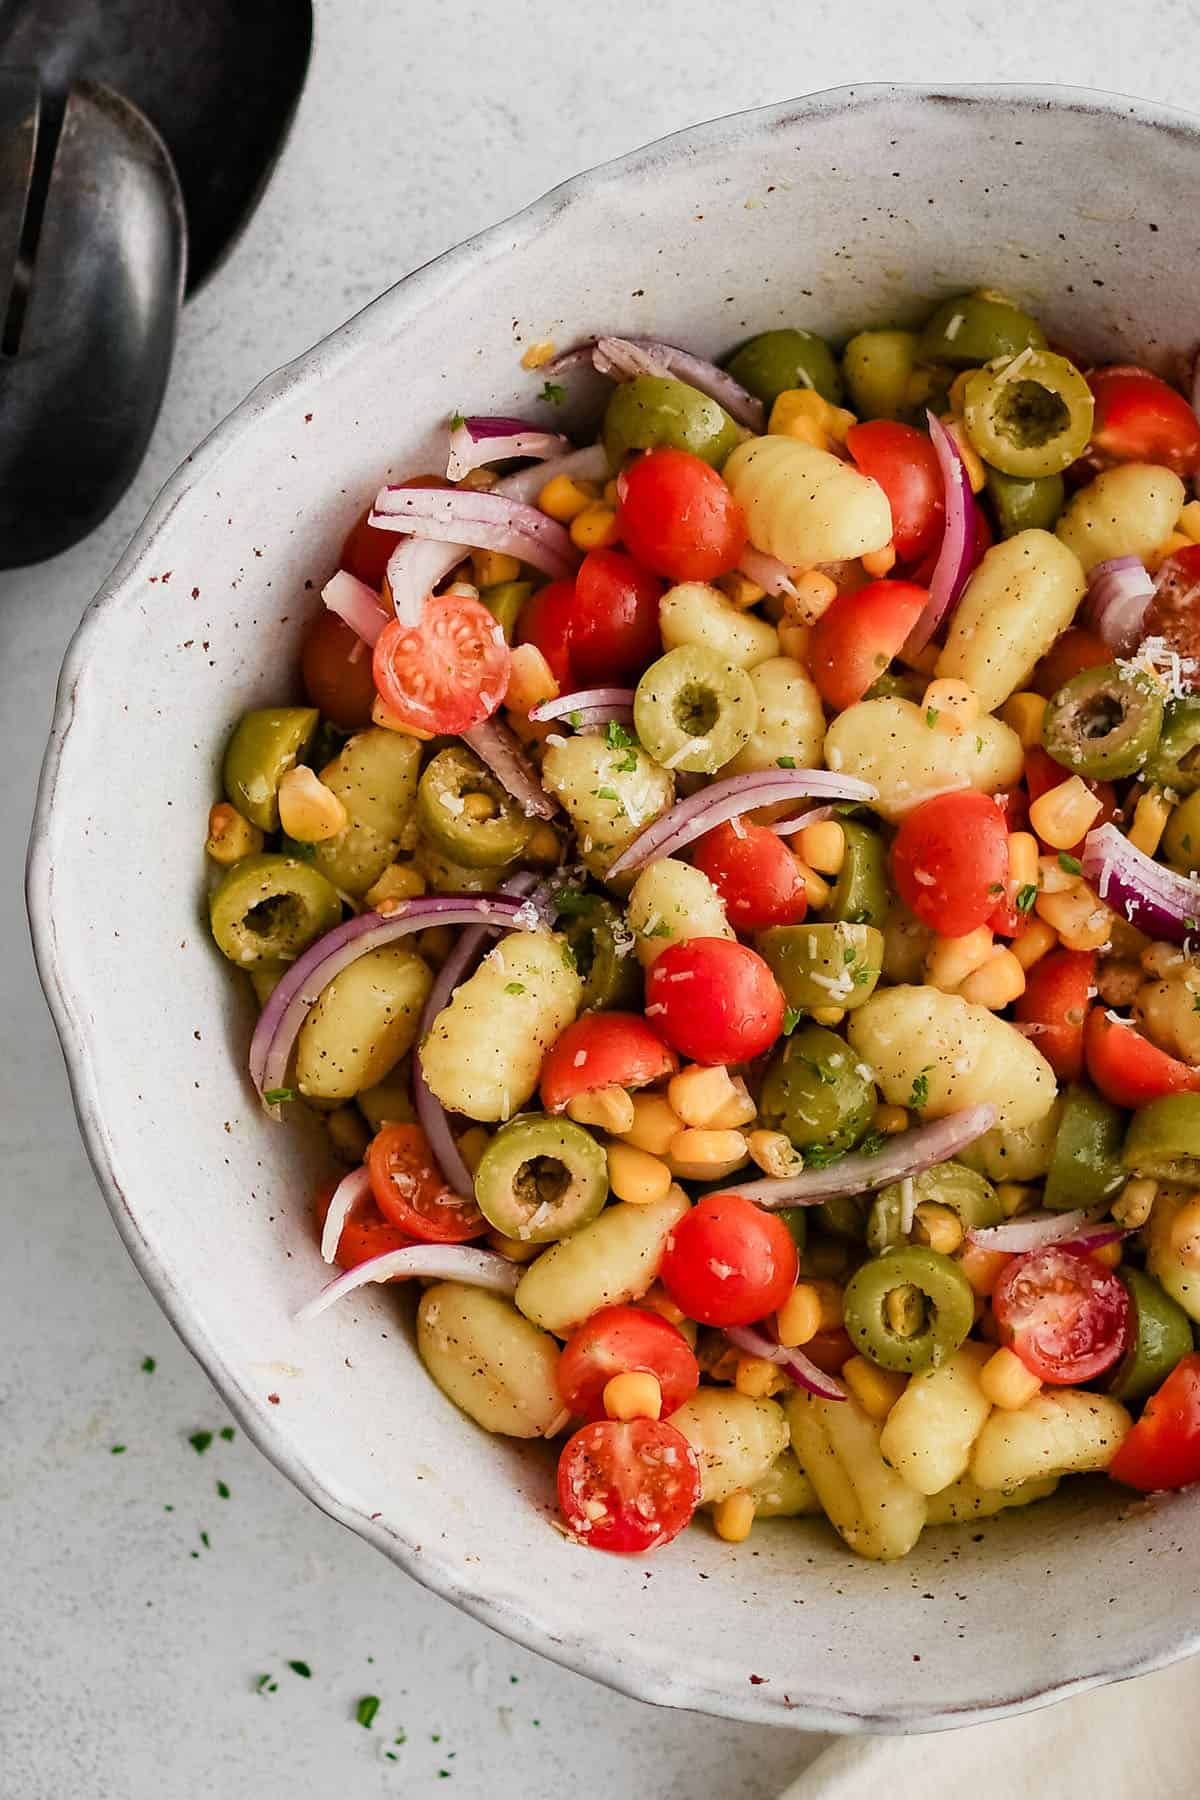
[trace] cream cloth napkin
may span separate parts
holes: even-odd
[[[1200,1656],[1157,1673],[1098,1689],[1033,1713],[938,1734],[875,1738],[842,1738],[821,1754],[779,1800],[989,1800],[1197,1800],[1200,1795],[1200,1660]]]

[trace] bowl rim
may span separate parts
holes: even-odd
[[[261,380],[170,475],[115,567],[81,617],[63,662],[35,806],[26,867],[26,898],[35,962],[63,1053],[76,1119],[90,1163],[125,1247],[176,1332],[208,1376],[251,1441],[320,1510],[376,1547],[408,1575],[503,1636],[634,1699],[740,1721],[838,1733],[912,1732],[951,1729],[1033,1710],[1092,1688],[1153,1671],[1200,1651],[1200,1625],[1165,1624],[1150,1651],[1026,1691],[1017,1687],[981,1704],[865,1712],[849,1703],[812,1704],[787,1698],[770,1684],[746,1687],[707,1685],[633,1638],[617,1650],[580,1628],[569,1612],[526,1612],[478,1588],[478,1576],[346,1501],[298,1454],[279,1415],[241,1383],[148,1242],[117,1178],[113,1144],[99,1104],[93,1058],[58,956],[54,901],[54,835],[58,792],[78,687],[109,613],[128,601],[133,581],[185,496],[211,477],[245,430],[280,406],[313,373],[330,378],[382,333],[391,335],[493,255],[516,253],[560,213],[684,153],[713,150],[749,132],[760,138],[851,109],[873,109],[896,101],[1054,108],[1155,127],[1200,143],[1200,117],[1169,106],[1108,91],[1055,84],[865,83],[837,87],[725,115],[675,131],[569,178],[515,212],[409,272],[324,338]]]

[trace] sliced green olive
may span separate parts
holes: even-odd
[[[914,1178],[913,1205],[932,1203],[947,1207],[957,1215],[965,1232],[1001,1224],[1004,1216],[995,1188],[987,1178],[957,1161],[950,1161],[922,1172]],[[877,1254],[907,1241],[903,1228],[905,1209],[903,1183],[893,1183],[881,1190],[871,1203],[866,1226],[866,1241],[869,1249]]]
[[[760,1100],[760,1119],[765,1128],[783,1131],[797,1149],[813,1151],[818,1145],[822,1154],[835,1155],[852,1148],[868,1129],[876,1099],[875,1086],[844,1040],[824,1027],[809,1023],[796,1030],[772,1060],[763,1083]]]
[[[796,328],[782,328],[761,333],[743,343],[725,360],[725,369],[744,387],[762,401],[768,410],[782,392],[802,388],[813,389],[830,403],[840,405],[842,401],[842,382],[833,352],[824,339],[808,331]]]
[[[1065,768],[1091,779],[1120,779],[1146,768],[1158,745],[1163,719],[1163,702],[1160,689],[1149,675],[1125,671],[1113,663],[1082,670],[1052,696],[1043,715],[1042,741],[1049,754]]]
[[[470,868],[497,868],[509,864],[521,854],[530,836],[530,823],[506,791],[477,758],[462,747],[442,749],[426,766],[418,784],[416,804],[418,827],[426,842],[450,859]]]
[[[1167,861],[1175,868],[1186,873],[1200,872],[1200,791],[1186,798],[1173,812],[1168,821],[1163,840],[1163,850]]]
[[[611,468],[618,471],[631,451],[667,447],[688,451],[719,469],[740,439],[739,427],[718,403],[682,381],[669,377],[638,376],[617,385],[606,407],[602,437]]]
[[[519,614],[535,589],[531,581],[516,580],[494,584],[480,590],[480,599],[500,624],[506,640],[511,643]]]
[[[315,708],[291,708],[257,709],[243,714],[229,739],[223,763],[223,783],[227,799],[244,817],[264,831],[273,832],[279,828],[278,787],[283,776],[306,752],[317,728],[319,715]]]
[[[603,896],[571,889],[559,896],[557,926],[566,938],[584,985],[580,1011],[637,1008],[642,992],[641,968],[636,955],[635,938],[619,909]]]
[[[1036,477],[1023,477],[1007,474],[989,466],[986,470],[986,490],[994,510],[1001,536],[1007,538],[1027,529],[1053,530],[1065,502],[1065,487],[1061,474],[1054,473]]]
[[[860,332],[847,343],[843,356],[843,370],[854,410],[862,419],[896,419],[907,411],[910,404],[910,389],[917,357],[918,339],[915,333],[903,330],[884,329]]]
[[[335,889],[311,864],[266,851],[245,858],[229,868],[210,897],[209,908],[213,937],[224,955],[245,969],[262,964],[285,964],[294,961],[314,940],[340,923],[343,907]]]
[[[1117,1193],[1125,1178],[1121,1152],[1124,1123],[1122,1111],[1087,1087],[1073,1084],[1066,1092],[1045,1183],[1044,1200],[1049,1210],[1064,1211],[1095,1205]]]
[[[520,1116],[501,1127],[486,1147],[475,1172],[475,1200],[490,1224],[507,1236],[537,1243],[556,1241],[579,1229],[599,1213],[608,1195],[607,1161],[603,1148],[586,1129],[566,1118]]]
[[[864,1197],[845,1195],[832,1198],[813,1208],[815,1215],[814,1223],[834,1237],[860,1243],[864,1242],[867,1213],[867,1202]]]
[[[769,928],[758,935],[755,945],[772,970],[788,1004],[803,1011],[834,1005],[849,1010],[861,1005],[873,993],[882,971],[883,932],[869,925],[844,922],[807,922],[800,925]]]
[[[924,363],[946,363],[956,368],[968,368],[1003,357],[1011,357],[1027,349],[1043,350],[1047,339],[1035,319],[1001,296],[978,292],[950,297],[939,305],[925,325],[919,339],[919,356]]]
[[[669,651],[650,666],[637,685],[634,702],[634,720],[638,737],[649,755],[666,769],[711,774],[735,756],[749,740],[757,725],[759,706],[756,689],[749,673],[711,649],[689,643]]]
[[[424,877],[431,892],[443,894],[478,894],[496,892],[509,866],[493,867],[474,867],[454,861],[426,842],[420,841],[414,853],[413,864]]]
[[[1106,1391],[1127,1403],[1138,1403],[1153,1394],[1182,1357],[1194,1348],[1190,1317],[1153,1277],[1133,1267],[1122,1267],[1118,1273],[1130,1296],[1133,1315],[1129,1346],[1106,1385]]]
[[[1177,1185],[1200,1186],[1200,1093],[1182,1092],[1168,1095],[1151,1102],[1138,1111],[1130,1124],[1121,1159],[1125,1170],[1134,1175]]]
[[[863,1354],[885,1369],[913,1373],[936,1366],[964,1342],[974,1322],[974,1294],[959,1265],[925,1245],[895,1248],[861,1265],[851,1278],[844,1295],[846,1329]]]
[[[887,853],[879,834],[855,820],[843,818],[842,822],[845,844],[844,858],[829,897],[822,910],[826,918],[852,924],[864,924],[882,931],[887,918],[890,897],[887,870]]]
[[[1182,798],[1200,790],[1200,697],[1188,696],[1167,703],[1164,711],[1161,738],[1146,767],[1146,773],[1150,780],[1173,791]]]
[[[964,392],[963,422],[969,439],[983,460],[1007,475],[1026,478],[1044,477],[1062,472],[1083,453],[1091,434],[1095,402],[1084,377],[1067,359],[1045,351],[1027,351],[1016,357],[1002,358],[968,376]]]

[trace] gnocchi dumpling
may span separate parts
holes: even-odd
[[[661,638],[666,650],[687,646],[699,646],[745,671],[779,656],[778,633],[768,621],[738,607],[718,589],[702,582],[686,582],[673,587],[661,598],[659,612]]]
[[[846,709],[830,725],[825,741],[825,761],[830,770],[864,779],[878,788],[875,809],[889,821],[897,821],[921,802],[940,794],[968,788],[991,794],[1014,785],[1023,772],[1024,753],[1018,736],[1006,723],[992,716],[981,716],[969,730],[956,734],[931,727],[924,709],[908,699],[892,696],[860,702]]]
[[[989,549],[970,578],[955,611],[936,668],[937,676],[962,680],[976,690],[984,712],[992,713],[1025,682],[1035,665],[1073,619],[1087,584],[1076,553],[1047,530],[1032,529],[1020,532]]]
[[[1143,559],[1163,544],[1173,530],[1187,495],[1182,480],[1169,469],[1147,463],[1129,463],[1104,471],[1072,497],[1057,526],[1057,536],[1076,556],[1087,574],[1100,562],[1120,556],[1132,555]]]
[[[689,1209],[690,1202],[681,1188],[673,1185],[664,1199],[647,1204],[612,1203],[591,1222],[545,1251],[526,1269],[515,1294],[516,1305],[532,1322],[563,1336],[602,1307],[635,1300],[644,1295],[656,1279],[671,1231]]]
[[[891,1560],[904,1556],[916,1542],[926,1522],[926,1500],[887,1464],[880,1447],[881,1424],[869,1417],[852,1396],[843,1401],[830,1401],[799,1391],[785,1403],[796,1457],[813,1485],[824,1512],[848,1545],[861,1555],[876,1560]]]
[[[878,483],[838,457],[793,437],[767,436],[746,441],[735,449],[723,466],[723,476],[744,511],[751,544],[791,566],[807,567],[854,558],[885,548],[892,540],[893,522],[889,500]]]
[[[668,1420],[694,1448],[701,1473],[701,1504],[715,1503],[740,1490],[751,1489],[768,1474],[789,1443],[789,1429],[783,1409],[775,1400],[747,1396],[726,1388],[701,1387]]]
[[[347,966],[324,988],[300,1030],[296,1048],[296,1083],[303,1097],[319,1104],[335,1104],[381,1082],[415,1043],[422,1012],[432,984],[431,970],[409,945],[393,944],[374,949]]]
[[[819,693],[803,665],[791,657],[774,655],[750,668],[750,674],[759,702],[759,716],[754,733],[744,747],[722,769],[723,776],[755,772],[780,766],[782,758],[791,757],[799,767],[820,765],[825,729],[824,713]]]
[[[967,1341],[938,1366],[913,1376],[891,1409],[882,1428],[879,1447],[885,1459],[914,1490],[928,1496],[939,1492],[966,1472],[974,1443],[992,1409],[979,1384],[980,1371],[992,1352],[987,1345]]]
[[[530,1322],[507,1299],[472,1286],[447,1281],[428,1288],[419,1302],[417,1317],[417,1352],[438,1386],[460,1409],[489,1432],[521,1438],[551,1436],[568,1422],[556,1379],[560,1350],[553,1337]]]
[[[1102,1394],[1064,1388],[1041,1391],[1018,1410],[994,1409],[978,1437],[971,1458],[970,1473],[981,1488],[1010,1491],[1031,1480],[1043,1480],[1069,1473],[1101,1471],[1107,1468],[1133,1421],[1121,1402]]]
[[[675,787],[673,775],[652,760],[639,746],[628,746],[615,753],[603,733],[591,732],[549,742],[541,765],[544,785],[564,806],[575,830],[581,859],[592,874],[603,881],[611,864],[645,827],[669,808],[674,799]],[[627,878],[615,885],[627,891]]]
[[[631,891],[627,908],[627,921],[634,934],[638,960],[647,969],[669,945],[697,937],[734,938],[735,934],[728,922],[723,901],[709,878],[700,870],[675,858],[662,858],[639,874]]]

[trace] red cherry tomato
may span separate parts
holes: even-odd
[[[604,1418],[603,1391],[610,1378],[627,1371],[653,1374],[662,1390],[662,1414],[668,1417],[692,1395],[699,1383],[699,1369],[693,1351],[679,1330],[658,1314],[629,1305],[615,1305],[599,1310],[571,1335],[562,1352],[558,1367],[558,1382],[564,1405],[576,1416],[588,1419]]]
[[[443,594],[427,599],[420,624],[410,628],[394,618],[386,625],[375,646],[373,661],[374,682],[387,707],[406,725],[433,734],[460,733],[492,716],[502,702],[509,678],[511,654],[499,624],[481,602],[461,595]]]
[[[1042,1381],[1058,1385],[1077,1384],[1093,1379],[1124,1355],[1131,1327],[1131,1307],[1128,1292],[1116,1273],[1092,1257],[1060,1244],[1014,1257],[993,1291],[992,1306],[1002,1339]]]
[[[323,608],[306,630],[301,653],[302,677],[309,700],[326,717],[343,729],[353,731],[369,724],[376,695],[371,650],[339,616]]]
[[[799,1268],[797,1248],[785,1223],[738,1194],[707,1194],[682,1218],[669,1235],[659,1279],[682,1311],[700,1323],[717,1326],[744,1325],[760,1320],[780,1307],[795,1285]]]
[[[1058,763],[1038,744],[1026,749],[1024,770],[1030,803],[1071,778],[1071,772]],[[1118,811],[1116,791],[1112,783],[1080,777],[1088,788],[1101,801],[1101,811],[1094,822],[1094,828],[1115,819]],[[1070,850],[1078,857],[1083,843],[1082,837]]]
[[[807,891],[797,863],[780,836],[766,827],[729,821],[719,826],[696,843],[693,856],[694,865],[709,878],[725,903],[728,918],[736,930],[746,932],[802,922],[807,910]]]
[[[890,579],[872,582],[862,588],[838,595],[812,628],[806,655],[809,670],[825,703],[836,712],[855,704],[885,671],[905,641],[928,601],[928,589],[910,581]]]
[[[635,682],[662,650],[659,626],[659,603],[664,583],[620,550],[605,548],[589,551],[576,574],[575,599],[570,635],[570,659],[580,687]]]
[[[368,1194],[355,1204],[346,1219],[337,1246],[335,1260],[342,1269],[349,1269],[383,1254],[412,1246],[418,1240],[383,1217],[372,1195]],[[315,1207],[318,1236],[322,1233],[337,1182],[331,1182],[324,1185],[316,1194]]]
[[[1185,1354],[1147,1404],[1141,1418],[1123,1440],[1107,1472],[1113,1479],[1145,1492],[1180,1488],[1200,1480],[1200,1353]]]
[[[670,1045],[692,1061],[711,1065],[751,1060],[765,1051],[777,1040],[783,1025],[784,999],[767,963],[757,953],[735,941],[716,938],[695,938],[668,946],[651,967],[646,980],[647,1015]]]
[[[1093,457],[1106,464],[1139,461],[1164,465],[1185,478],[1200,468],[1200,421],[1184,397],[1153,373],[1138,367],[1119,365],[1094,369],[1087,379],[1095,400],[1095,413],[1090,446]]]
[[[1200,686],[1200,677],[1195,673],[1200,666],[1200,545],[1192,545],[1175,552],[1163,562],[1156,577],[1155,594],[1147,613],[1145,624],[1146,636],[1162,636],[1170,648],[1183,659],[1182,684],[1191,691]]]
[[[1049,698],[1076,675],[1087,669],[1113,662],[1113,650],[1096,634],[1082,627],[1070,625],[1057,639],[1049,651],[1037,663],[1028,684],[1029,690]]]
[[[1030,1037],[1061,1080],[1073,1082],[1081,1078],[1084,1065],[1084,1028],[1095,987],[1096,954],[1057,949],[1039,959],[1027,973],[1025,989],[1014,1005],[1015,1018],[1019,1024],[1036,1027]]]
[[[667,1422],[637,1419],[627,1422],[600,1420],[585,1425],[566,1442],[559,1459],[557,1483],[560,1508],[571,1531],[589,1547],[611,1552],[640,1553],[668,1543],[690,1520],[700,1500],[700,1474],[696,1454],[684,1436]]]
[[[549,583],[532,594],[521,610],[516,624],[515,641],[519,644],[531,644],[541,652],[562,692],[571,692],[582,684],[576,679],[571,659],[571,636],[575,610],[575,581],[563,579]]]
[[[368,507],[351,529],[343,543],[338,565],[378,591],[382,587],[388,561],[399,540],[398,532],[378,529],[367,524],[372,508]],[[431,473],[417,475],[398,485],[409,488],[445,488],[451,485],[445,477]]]
[[[990,797],[970,789],[936,797],[918,805],[903,818],[892,849],[893,873],[900,896],[919,919],[945,937],[963,936],[985,923],[996,908],[998,895],[1003,895],[1008,881],[1008,835],[1001,812]]]
[[[910,563],[923,557],[940,543],[945,517],[944,488],[937,457],[929,438],[909,425],[891,421],[877,420],[851,426],[845,442],[856,467],[883,487],[893,514],[893,545],[901,562]]]
[[[484,1233],[488,1224],[472,1200],[458,1195],[447,1185],[438,1170],[427,1139],[418,1125],[389,1123],[379,1131],[368,1149],[367,1168],[375,1201],[384,1219],[420,1241],[438,1243],[460,1243]]]
[[[561,1112],[576,1095],[613,1085],[629,1089],[642,1087],[675,1074],[679,1066],[677,1057],[642,1015],[614,1011],[587,1013],[568,1026],[547,1053],[540,1072],[540,1094],[545,1110],[552,1113]]]
[[[1093,1007],[1085,1024],[1084,1045],[1087,1070],[1093,1084],[1108,1100],[1121,1107],[1135,1109],[1174,1092],[1200,1092],[1200,1071],[1168,1055],[1139,1034],[1133,1024],[1116,1022],[1103,1007]]]
[[[718,472],[689,452],[666,448],[649,452],[634,462],[622,477],[617,529],[626,547],[642,566],[672,581],[711,581],[735,567],[747,543],[746,523],[740,507]]]

